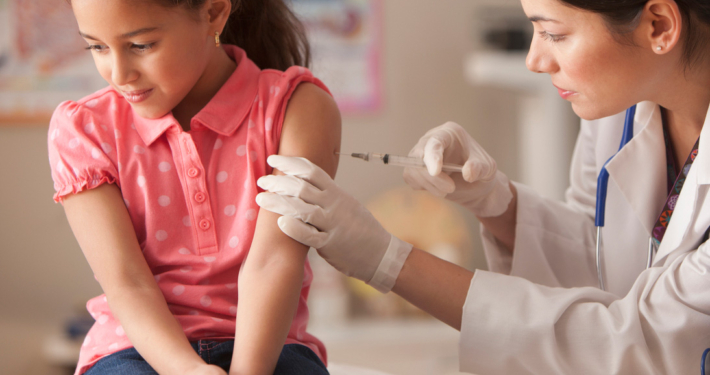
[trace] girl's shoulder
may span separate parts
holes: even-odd
[[[297,87],[303,83],[309,83],[313,84],[327,93],[332,96],[331,92],[324,83],[314,76],[310,70],[304,67],[298,66],[293,66],[284,71],[269,69],[263,70],[259,73],[257,99],[260,103],[260,107],[268,113],[274,111],[278,112],[283,110]]]
[[[56,128],[97,126],[105,129],[112,128],[117,128],[130,125],[132,118],[132,109],[125,99],[110,86],[107,87],[76,101],[65,101],[59,104],[53,114],[51,122],[52,126]]]
[[[311,71],[307,68],[299,66],[292,66],[284,71],[269,69],[262,70],[259,75],[259,90],[260,94],[266,92],[271,95],[277,95],[282,91],[290,89],[302,82],[307,82],[318,83],[324,90],[328,91],[325,85],[321,83],[319,79],[315,77]]]

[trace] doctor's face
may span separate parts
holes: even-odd
[[[526,62],[528,69],[534,72],[550,74],[553,85],[557,87],[562,98],[570,101],[576,114],[584,119],[591,120],[609,116],[621,112],[641,100],[643,90],[649,83],[643,78],[650,67],[642,55],[641,49],[631,44],[623,44],[613,35],[600,15],[568,6],[557,0],[521,0],[526,14],[533,23],[535,33]]]

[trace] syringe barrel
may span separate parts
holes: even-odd
[[[382,160],[386,164],[404,167],[416,167],[421,168],[426,166],[422,159],[417,158],[413,157],[408,157],[386,154]]]
[[[415,157],[408,157],[392,155],[386,154],[382,161],[386,164],[395,165],[405,167],[409,167],[426,168],[426,165],[423,160]],[[444,163],[441,169],[446,172],[461,172],[463,167],[456,165],[450,164]]]

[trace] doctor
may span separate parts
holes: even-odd
[[[258,184],[267,191],[256,198],[259,206],[283,215],[278,224],[287,235],[316,249],[330,263],[345,274],[364,280],[384,292],[391,290],[461,332],[460,365],[463,371],[482,374],[698,374],[703,351],[710,345],[710,247],[706,235],[710,221],[710,0],[521,0],[536,32],[527,61],[530,71],[549,74],[560,94],[583,120],[572,163],[571,182],[564,203],[546,199],[524,186],[509,181],[488,155],[460,126],[449,122],[426,133],[410,154],[424,158],[428,171],[407,169],[404,178],[414,189],[425,189],[469,208],[480,220],[490,271],[469,271],[416,249],[386,232],[365,208],[335,184],[324,172],[305,159],[271,156],[268,163],[287,175],[262,177]],[[601,233],[602,274],[607,290],[600,290],[595,255],[596,240],[594,223],[597,175],[610,157],[606,223]],[[637,103],[633,139],[617,153],[624,123],[624,111]],[[650,268],[646,269],[649,237],[661,241]],[[464,164],[463,173],[449,175],[440,171],[443,162]]]

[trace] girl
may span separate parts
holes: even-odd
[[[460,331],[460,363],[463,371],[482,374],[697,374],[706,348],[710,347],[710,189],[710,0],[522,0],[522,5],[536,32],[526,61],[530,71],[547,74],[583,120],[572,163],[571,180],[565,203],[548,200],[520,184],[512,184],[496,167],[495,161],[460,126],[449,122],[426,133],[410,154],[423,158],[429,170],[407,169],[404,178],[412,186],[445,197],[471,210],[481,221],[485,249],[491,271],[470,272],[406,245],[388,234],[356,201],[334,185],[325,172],[302,173],[306,160],[273,156],[268,161],[274,167],[315,183],[297,185],[281,176],[264,176],[258,185],[285,196],[264,193],[256,198],[262,207],[289,215],[278,220],[283,231],[316,248],[331,264],[384,290],[394,291]],[[609,172],[606,223],[598,240],[594,226],[597,178],[605,163]],[[633,139],[618,152],[626,109],[637,104]],[[442,163],[464,164],[463,174],[441,174]],[[595,250],[597,240],[601,244],[601,278],[597,273]],[[656,250],[647,270],[649,241]]]
[[[49,152],[57,201],[63,203],[71,227],[105,295],[89,300],[87,308],[96,320],[82,347],[76,374],[273,374],[325,374],[326,352],[321,342],[306,332],[308,314],[306,303],[312,273],[305,259],[308,248],[281,234],[276,224],[277,215],[259,210],[254,201],[257,178],[272,172],[265,159],[273,153],[311,158],[333,176],[338,165],[333,153],[340,147],[340,115],[325,86],[300,65],[308,64],[308,47],[299,22],[281,0],[72,0],[72,6],[82,35],[101,75],[110,86],[79,101],[62,103],[56,110],[50,126]]]

